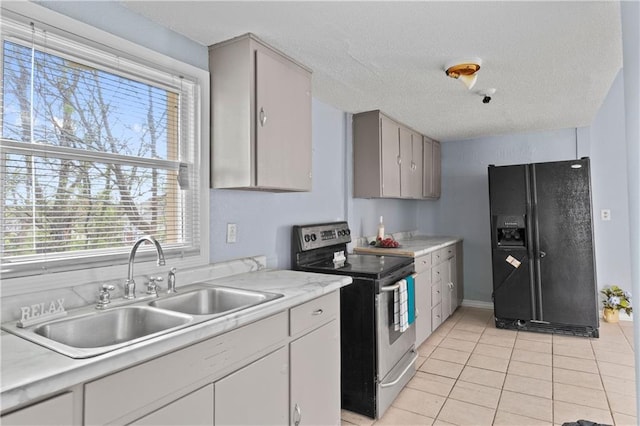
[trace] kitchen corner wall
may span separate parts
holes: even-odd
[[[313,183],[311,192],[278,193],[219,189],[210,191],[210,219],[211,239],[210,244],[211,262],[217,262],[259,254],[267,256],[267,267],[285,269],[290,267],[291,226],[298,224],[305,224],[338,220],[345,220],[345,199],[346,141],[345,124],[346,114],[315,99],[312,104]],[[227,223],[237,223],[237,243],[226,244],[226,231]]]
[[[442,197],[438,203],[421,203],[417,211],[420,233],[457,235],[464,238],[464,253],[465,299],[490,302],[492,287],[487,166],[491,164],[500,165],[567,160],[588,155],[591,159],[591,173],[597,279],[599,287],[614,284],[630,289],[629,223],[628,210],[626,148],[624,128],[624,95],[621,71],[613,84],[591,127],[524,134],[505,135],[442,143]],[[600,209],[611,209],[612,218],[611,222],[601,222]]]

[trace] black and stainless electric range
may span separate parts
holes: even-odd
[[[351,242],[350,231],[347,222],[333,222],[320,224],[294,226],[292,234],[292,266],[294,270],[352,276],[353,283],[341,289],[341,394],[342,408],[374,418],[380,418],[415,372],[415,363],[417,356],[415,349],[415,324],[403,332],[396,331],[394,325],[394,291],[398,286],[398,281],[414,273],[413,258],[386,256],[347,254],[347,244]]]

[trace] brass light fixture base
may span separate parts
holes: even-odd
[[[476,73],[480,69],[480,65],[476,63],[462,63],[460,64],[456,64],[448,67],[445,72],[450,77],[455,78],[459,78],[461,75],[470,76]]]
[[[446,75],[452,78],[457,79],[463,83],[469,91],[472,89],[477,79],[477,71],[480,69],[482,61],[478,58],[465,58],[467,59],[451,62],[445,66],[445,71]]]

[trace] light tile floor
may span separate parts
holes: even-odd
[[[581,419],[612,425],[637,425],[633,346],[633,323],[628,321],[612,324],[600,322],[600,339],[495,329],[491,310],[461,307],[430,336],[419,349],[418,371],[382,418],[377,421],[342,410],[342,425],[504,425],[515,426],[538,425],[557,425]]]

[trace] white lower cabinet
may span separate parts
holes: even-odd
[[[292,342],[290,346],[291,374],[291,424],[295,426],[302,425],[340,425],[340,335],[339,322],[336,318],[328,323]]]
[[[201,426],[214,424],[214,385],[210,384],[183,397],[130,424],[137,426],[178,426],[182,425]]]
[[[415,268],[416,272],[415,279],[416,333],[416,347],[420,346],[457,308],[461,304],[463,296],[462,255],[462,242],[460,241],[432,252],[415,258]]]
[[[288,348],[284,347],[216,382],[214,403],[215,425],[282,425],[288,422],[289,379],[288,356]]]
[[[0,417],[0,424],[7,426],[14,425],[70,425],[74,424],[73,415],[73,394],[69,392],[29,406]]]
[[[432,319],[431,310],[432,306],[431,283],[431,253],[415,259],[415,266],[416,274],[414,279],[415,287],[415,308],[416,316],[415,320],[416,336],[416,348],[420,346],[432,332]]]
[[[100,425],[104,424],[155,425],[340,425],[340,294],[337,290],[290,309],[192,345],[76,386],[57,396],[2,415],[0,422],[4,425]]]

